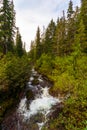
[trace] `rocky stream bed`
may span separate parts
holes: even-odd
[[[1,125],[1,129],[4,130],[41,130],[44,125],[48,125],[49,120],[58,116],[59,112],[60,112],[62,107],[63,107],[61,100],[50,95],[49,93],[49,89],[52,85],[48,80],[39,74],[33,69],[32,68],[31,75],[31,76],[28,83],[27,84],[26,89],[24,93],[22,98],[17,106],[10,112],[9,113],[5,118]]]

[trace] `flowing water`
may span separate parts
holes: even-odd
[[[44,80],[42,76],[38,74],[37,73],[34,69],[32,69],[31,76],[28,83],[26,91],[27,94],[29,90],[33,95],[33,99],[32,97],[31,100],[27,98],[26,93],[25,95],[21,100],[18,107],[16,111],[17,120],[16,122],[16,126],[15,130],[41,130],[44,125],[46,124],[49,119],[49,115],[53,110],[53,106],[61,102],[59,99],[54,97],[49,94],[49,90],[50,86],[48,82],[45,80]],[[3,130],[5,130],[4,128]],[[14,130],[13,128],[12,130]]]

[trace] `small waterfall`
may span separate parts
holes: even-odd
[[[41,83],[45,81],[43,79],[40,74],[39,76],[36,71],[33,69],[32,68],[32,72],[28,85],[28,89],[31,89],[33,92],[34,90],[35,96],[34,100],[30,100],[32,101],[28,104],[29,106],[28,108],[27,105],[27,100],[26,96],[22,99],[21,99],[17,112],[19,116],[21,116],[23,122],[32,122],[34,123],[30,123],[34,125],[35,129],[35,130],[39,130],[37,129],[41,130],[43,126],[44,126],[48,119],[47,120],[48,116],[48,115],[51,111],[52,106],[56,104],[62,102],[57,98],[55,98],[49,94],[49,87],[47,86],[41,86]],[[38,81],[38,84],[36,85],[33,84],[32,86],[32,81],[33,83],[36,77]],[[37,124],[38,128],[36,126]],[[32,130],[32,128],[30,129]]]

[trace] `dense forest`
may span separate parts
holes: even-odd
[[[28,53],[26,52],[24,43],[22,41],[21,35],[18,27],[16,27],[15,22],[16,21],[15,16],[16,13],[14,9],[14,5],[12,0],[1,0],[0,3],[0,122],[2,121],[5,114],[16,104],[18,99],[26,85],[26,82],[29,80],[30,72],[32,65],[40,73],[45,76],[51,81],[53,82],[53,86],[50,89],[50,94],[56,97],[64,97],[63,107],[60,112],[49,121],[49,127],[43,128],[41,129],[46,130],[87,130],[87,0],[81,0],[81,7],[73,8],[73,2],[70,0],[67,11],[67,15],[63,10],[62,16],[57,18],[57,23],[52,19],[48,25],[43,31],[42,34],[39,26],[37,29],[35,41],[31,41],[31,47]]]
[[[46,29],[44,29],[43,33],[40,33],[40,28],[38,27],[37,29],[36,36],[35,40],[31,42],[31,51],[29,52],[29,56],[31,57],[33,65],[34,64],[35,64],[35,68],[41,73],[49,78],[54,84],[52,88],[51,86],[50,93],[53,95],[57,97],[61,96],[65,97],[66,94],[68,99],[64,101],[64,107],[58,115],[49,122],[49,128],[44,128],[43,130],[73,130],[86,130],[87,128],[87,0],[81,0],[81,7],[77,6],[74,10],[73,7],[73,2],[71,1],[70,0],[69,5],[67,10],[67,14],[63,11],[63,16],[58,18],[56,24],[52,19]]]
[[[21,93],[25,86],[27,81],[28,81],[29,77],[30,67],[30,62],[25,49],[24,45],[22,41],[21,35],[19,31],[18,27],[16,27],[15,22],[15,14],[14,5],[12,0],[11,1],[7,0],[3,0],[1,1],[0,2],[0,122],[2,121],[4,116],[7,112],[8,111],[18,102],[20,93]]]

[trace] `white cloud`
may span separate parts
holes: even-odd
[[[35,37],[36,32],[37,28],[37,26],[43,27],[43,25],[47,26],[51,19],[54,18],[55,21],[59,15],[60,16],[62,14],[62,10],[65,10],[68,6],[68,4],[69,0],[65,0],[65,3],[64,0],[26,0],[26,3],[25,0],[14,0],[14,2],[16,13],[16,25],[20,28],[20,32],[22,36],[24,42],[26,42],[26,49],[29,50],[30,43]],[[76,0],[78,1],[77,4],[79,1],[81,0]]]

